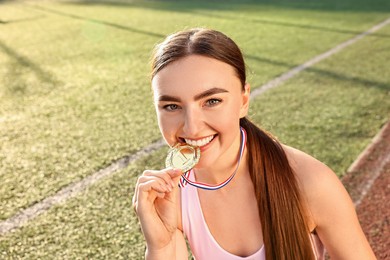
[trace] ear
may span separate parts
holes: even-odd
[[[240,118],[241,118],[245,117],[248,113],[249,108],[250,94],[250,84],[248,83],[246,83],[244,87],[244,91],[242,93],[242,102],[240,110]]]

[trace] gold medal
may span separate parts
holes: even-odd
[[[184,173],[188,171],[194,167],[198,162],[200,158],[200,148],[198,147],[192,146],[185,144],[181,144],[179,143],[169,149],[167,157],[166,160],[166,167],[183,170],[183,174]]]

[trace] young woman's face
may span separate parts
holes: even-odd
[[[178,143],[186,143],[201,147],[201,159],[196,168],[208,167],[218,162],[218,159],[223,158],[230,154],[237,155],[240,140],[239,119],[247,114],[249,99],[249,85],[246,85],[244,92],[233,67],[227,64],[212,58],[196,55],[190,55],[168,65],[156,74],[152,81],[153,92],[158,121],[161,132],[167,143],[172,146]]]

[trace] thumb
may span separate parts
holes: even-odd
[[[182,170],[178,169],[170,169],[168,172],[168,173],[172,179],[176,187],[178,185],[180,178],[183,173]]]
[[[173,189],[172,191],[165,194],[165,199],[172,201],[176,201],[176,199],[178,195],[179,189],[179,183],[181,176],[184,173],[179,169],[168,169],[168,175],[170,176],[173,183]]]

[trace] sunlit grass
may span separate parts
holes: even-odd
[[[389,49],[390,38],[368,37],[355,45],[309,69],[284,85],[261,96],[252,104],[252,118],[265,128],[277,135],[281,141],[305,151],[329,165],[337,174],[342,175],[390,116],[390,73],[386,68],[390,66],[388,53]],[[390,28],[381,29],[382,34],[390,34]]]
[[[0,238],[0,256],[19,257],[26,259],[86,259],[143,259],[145,248],[144,240],[131,205],[131,199],[134,188],[136,176],[145,169],[149,167],[159,168],[163,166],[161,162],[167,149],[162,149],[152,155],[143,159],[121,171],[111,178],[106,179],[91,187],[87,191],[63,205],[58,206],[34,220],[31,224],[4,238]]]

